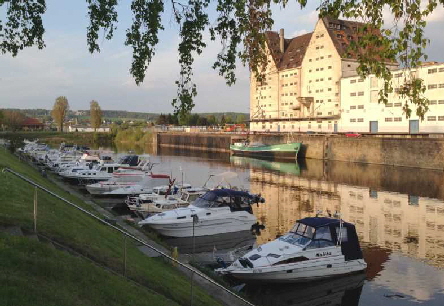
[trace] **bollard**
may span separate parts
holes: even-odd
[[[177,247],[174,247],[172,253],[172,258],[176,260],[178,260],[179,256],[178,249]],[[172,265],[175,266],[177,266],[177,263],[173,261],[172,260]]]

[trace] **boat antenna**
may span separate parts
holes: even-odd
[[[210,174],[208,178],[204,184],[203,187],[205,187],[208,182],[214,175],[215,174]]]

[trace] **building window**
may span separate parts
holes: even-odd
[[[358,109],[364,109],[364,105],[358,105]]]
[[[444,104],[444,100],[440,100],[439,99],[438,104]]]
[[[355,92],[351,92],[353,93],[349,93],[351,94],[349,95],[353,97],[357,95],[356,94]]]
[[[322,115],[322,112],[317,112],[318,117],[319,116]]]
[[[385,122],[392,122],[393,121],[392,118],[385,118]]]
[[[443,68],[439,68],[439,72],[444,72],[444,66]]]
[[[312,59],[309,59],[309,62],[312,62]]]
[[[330,78],[329,76],[328,80],[332,80],[331,76]]]
[[[438,116],[438,121],[444,121],[444,116]]]
[[[386,107],[393,107],[393,103],[388,103],[387,102]]]
[[[394,106],[397,107],[401,107],[402,105],[402,103],[394,103]]]
[[[328,69],[332,69],[332,66],[328,66]]]
[[[331,58],[332,56],[333,55],[328,55],[328,58]]]
[[[429,121],[436,121],[436,116],[428,116],[427,119]]]
[[[332,88],[328,88],[328,91],[332,91]]]
[[[333,100],[329,99],[328,98],[328,102],[331,102]]]
[[[432,74],[437,72],[437,68],[433,68],[435,69],[428,69],[428,74]]]
[[[395,120],[393,121],[397,122],[401,122],[402,121],[402,117],[397,117],[393,119]]]
[[[350,123],[351,121],[352,123],[357,121],[355,120],[357,119],[350,119]]]
[[[333,113],[332,112],[328,112],[328,115],[333,115]]]
[[[363,79],[358,79],[358,82],[363,82],[365,80]]]
[[[361,90],[359,93],[358,91],[358,96],[363,96],[364,94],[363,90],[362,92]]]
[[[357,122],[364,122],[364,119],[362,118],[358,118]]]
[[[428,85],[428,87],[429,91],[431,89],[436,89],[437,88],[437,84],[432,84]]]
[[[352,84],[356,83],[356,82],[355,78],[354,80],[350,80],[350,84]]]
[[[356,106],[352,105],[354,106],[350,106],[350,109],[356,109]]]
[[[437,100],[430,100],[429,103],[431,105],[436,105],[437,104]]]
[[[439,88],[444,88],[444,83],[440,83],[442,84],[439,84]]]

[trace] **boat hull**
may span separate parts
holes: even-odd
[[[154,223],[145,223],[150,227],[155,230],[161,235],[171,237],[185,237],[200,236],[212,235],[250,230],[253,224],[257,222],[256,218],[252,215],[250,216],[241,216],[231,217],[227,216],[226,218],[201,220],[194,224],[194,234],[193,231],[193,222],[169,223],[158,224]]]
[[[263,268],[243,269],[228,271],[226,273],[222,272],[224,274],[231,275],[236,278],[244,281],[286,283],[305,282],[314,281],[337,276],[355,273],[365,270],[367,266],[363,259],[345,261],[341,255],[336,258],[334,257],[306,261],[294,264],[289,264],[279,268],[276,266],[272,268]]]
[[[270,159],[283,160],[296,160],[302,143],[291,143],[289,144],[281,144],[265,146],[252,147],[240,145],[230,145],[230,150],[233,155],[253,157],[257,157]]]

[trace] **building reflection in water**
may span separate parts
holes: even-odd
[[[442,172],[429,170],[343,163],[308,160],[302,164],[285,164],[269,161],[262,161],[241,157],[231,157],[232,164],[250,169],[250,188],[252,193],[261,193],[267,203],[253,208],[255,216],[267,226],[258,238],[258,244],[266,243],[287,232],[296,220],[309,216],[314,216],[318,210],[341,213],[343,219],[355,224],[368,265],[367,279],[386,285],[391,282],[391,288],[420,300],[428,299],[437,286],[442,288],[444,284],[444,273],[437,273],[435,267],[444,268],[444,206],[442,189],[444,178]],[[430,279],[417,269],[422,266],[427,267],[420,271],[435,270],[435,276]]]

